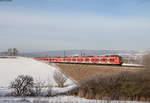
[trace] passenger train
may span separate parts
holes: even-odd
[[[108,56],[91,56],[77,57],[38,57],[34,59],[46,61],[52,63],[65,63],[80,64],[104,64],[108,65],[106,64],[111,65],[122,65],[123,61],[121,56],[115,55],[112,55]]]

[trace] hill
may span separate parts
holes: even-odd
[[[18,57],[14,58],[16,57],[12,58],[0,58],[0,87],[5,87],[9,86],[10,82],[15,79],[18,75],[29,75],[33,77],[35,81],[44,81],[45,83],[45,85],[56,85],[55,81],[53,77],[53,75],[55,71],[60,71],[54,67],[51,66],[45,63],[38,61],[35,60],[31,58]],[[72,82],[68,79],[67,83],[71,83]]]
[[[129,50],[64,50],[66,51],[62,50],[57,50],[53,51],[49,51],[39,52],[23,53],[19,54],[25,56],[40,57],[49,57],[62,56],[60,57],[69,56],[95,56],[110,55],[130,55],[137,54],[141,53],[139,51]]]

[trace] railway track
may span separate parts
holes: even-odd
[[[95,67],[100,68],[98,67],[103,68],[111,68],[118,69],[116,68],[121,69],[119,68],[126,69],[144,69],[144,66],[140,65],[126,65],[128,64],[124,65],[110,65],[96,64],[84,64],[76,63],[78,64],[72,63],[74,64],[70,63],[54,63],[54,64],[58,65],[57,64],[59,65],[70,66],[70,65],[75,66],[84,66],[84,67],[88,66],[92,68],[93,67]],[[49,63],[52,64],[53,64],[53,63]]]

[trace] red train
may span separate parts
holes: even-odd
[[[91,57],[92,56],[80,57],[39,57],[34,59],[46,61],[53,63],[67,63],[82,64],[104,64],[117,65],[121,65],[123,63],[122,58],[121,56],[116,55],[112,56],[114,55],[110,56],[99,56],[101,57],[97,56]]]

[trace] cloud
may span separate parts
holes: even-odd
[[[52,16],[53,14],[47,16],[43,16],[26,14],[16,13],[18,14],[12,13],[2,13],[0,15],[0,19],[1,23],[0,25],[5,27],[22,28],[26,27],[28,29],[40,28],[44,29],[48,29],[52,28],[52,29],[54,32],[56,28],[56,31],[67,31],[72,32],[70,31],[89,32],[95,32],[106,31],[109,29],[110,31],[117,30],[118,32],[118,28],[121,29],[142,29],[147,28],[150,24],[150,20],[145,18],[117,18],[111,17],[95,16],[91,16],[87,15],[83,16],[84,15],[73,17],[72,15],[71,17],[67,16],[58,15]]]
[[[21,45],[25,45],[25,47],[34,48],[39,48],[35,45],[41,45],[40,48],[42,49],[46,48],[50,46],[51,49],[57,48],[84,48],[88,48],[99,49],[107,47],[110,48],[122,48],[120,49],[133,48],[137,49],[141,48],[145,48],[149,46],[147,43],[150,43],[148,41],[150,30],[150,19],[146,18],[119,18],[102,16],[88,15],[80,15],[80,14],[73,16],[54,14],[45,15],[41,16],[34,14],[12,12],[14,13],[4,13],[4,12],[0,14],[0,44],[5,44],[7,41],[10,46],[9,41],[11,41],[13,45],[19,45],[17,46],[21,47]],[[105,45],[101,45],[101,47],[98,47],[97,44],[104,44],[102,43],[106,42]],[[141,47],[136,47],[136,46],[139,42],[139,46]],[[135,42],[139,41],[137,44]]]

